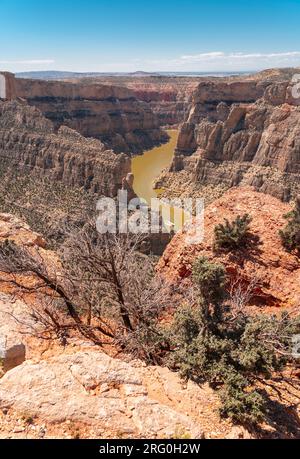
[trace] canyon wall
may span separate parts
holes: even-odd
[[[238,81],[229,83],[223,82],[206,82],[200,83],[197,89],[193,94],[192,107],[187,121],[182,128],[179,134],[177,149],[178,152],[184,154],[191,154],[197,149],[197,141],[194,134],[194,128],[196,131],[196,126],[204,120],[208,120],[211,124],[225,120],[229,113],[230,108],[233,104],[246,103],[252,103],[263,96],[265,89],[270,83],[266,81],[257,82],[253,81]]]
[[[150,109],[156,116],[160,126],[167,127],[174,127],[178,126],[187,118],[192,105],[192,96],[199,83],[204,78],[194,77],[184,77],[154,76],[142,76],[102,76],[90,78],[71,78],[69,81],[75,84],[92,85],[98,83],[108,85],[116,85],[127,88],[133,93],[136,98],[147,104]]]
[[[268,82],[283,81],[291,78],[295,73],[299,73],[300,69],[272,69],[252,74],[214,76],[188,76],[149,74],[143,72],[123,75],[118,74],[110,75],[74,74],[71,73],[70,76],[60,76],[59,72],[54,77],[52,72],[38,73],[39,78],[44,78],[44,95],[54,87],[49,82],[54,79],[61,82],[66,82],[78,85],[77,91],[81,92],[83,87],[92,87],[83,91],[88,91],[87,101],[93,96],[95,89],[100,85],[113,86],[115,91],[122,91],[123,95],[126,87],[130,92],[131,96],[146,104],[142,105],[156,115],[156,120],[160,126],[167,127],[171,126],[175,127],[187,120],[190,111],[193,105],[193,94],[199,84],[220,83],[237,83],[250,82],[250,88],[253,81],[253,87],[258,83],[263,81]],[[19,83],[22,92],[27,85],[32,86],[34,80],[27,80],[28,83]],[[30,73],[21,75],[21,78],[34,78],[36,82],[35,71],[32,75]],[[239,94],[236,92],[232,101],[239,102]],[[212,99],[208,105],[208,109],[212,106],[214,101]],[[255,101],[259,92],[258,88],[258,93],[254,95]],[[42,80],[38,80],[40,86]],[[122,96],[118,97],[122,102]],[[220,100],[218,93],[217,100]],[[248,101],[253,100],[252,96]]]
[[[137,98],[148,103],[151,109],[157,116],[161,126],[179,126],[187,117],[191,108],[192,100],[192,95],[198,84],[197,79],[179,78],[152,77],[152,78],[145,79],[137,78],[126,83],[126,86],[130,88],[133,91]]]
[[[84,136],[99,139],[109,148],[113,148],[116,152],[137,153],[166,141],[168,137],[160,128],[157,118],[147,103],[138,100],[134,94],[129,89],[111,85],[95,84],[88,85],[65,82],[22,79],[15,79],[16,95],[20,98],[25,99],[29,105],[39,108],[45,117],[52,121],[56,129],[63,125],[67,126],[79,132]]]
[[[300,100],[292,97],[292,87],[288,81],[274,82],[261,81],[226,83],[204,83],[199,85],[193,97],[193,105],[188,120],[181,127],[174,159],[169,172],[161,176],[157,186],[166,188],[170,194],[181,189],[192,190],[196,194],[204,194],[211,193],[219,187],[224,189],[239,185],[253,185],[256,190],[271,194],[285,201],[294,197],[299,190],[300,180]]]
[[[61,181],[67,185],[77,187],[81,187],[106,196],[115,196],[122,185],[122,179],[130,170],[130,158],[124,154],[117,155],[112,151],[107,149],[101,141],[93,139],[86,139],[77,132],[67,127],[63,126],[56,131],[51,121],[45,118],[38,109],[15,101],[0,102],[0,158],[2,165],[6,163],[12,168],[18,169],[25,174],[29,172],[34,175],[41,176],[46,176],[56,181]]]
[[[183,122],[187,120],[190,111],[193,105],[193,94],[199,85],[210,87],[210,83],[217,83],[223,85],[223,91],[227,83],[233,83],[236,88],[234,92],[231,96],[231,102],[239,102],[241,98],[248,101],[255,100],[263,94],[263,90],[259,87],[275,81],[283,81],[291,78],[295,73],[299,73],[299,69],[272,69],[252,74],[247,74],[232,76],[176,76],[135,74],[129,75],[120,75],[85,77],[75,77],[65,80],[76,84],[92,85],[97,83],[109,85],[117,85],[130,89],[138,99],[147,103],[151,109],[156,115],[161,126],[178,126]],[[213,108],[214,96],[219,99],[220,95],[211,93],[211,99],[208,103],[207,109]],[[242,87],[244,82],[249,83],[244,88],[244,95]],[[247,91],[249,97],[245,98]]]

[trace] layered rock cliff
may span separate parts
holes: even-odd
[[[187,117],[191,108],[192,100],[192,95],[198,84],[197,78],[183,78],[150,77],[146,78],[135,78],[124,84],[133,91],[137,98],[147,103],[151,109],[157,116],[161,126],[177,126],[183,122]]]
[[[122,185],[122,179],[130,170],[130,160],[127,155],[123,154],[118,155],[105,147],[103,143],[98,140],[84,138],[78,133],[67,127],[63,126],[56,131],[51,121],[47,120],[38,109],[15,101],[9,102],[0,102],[0,159],[2,164],[7,163],[10,168],[15,168],[26,174],[29,172],[34,175],[41,177],[48,177],[55,181],[60,181],[69,186],[80,187],[108,196],[115,196]]]
[[[150,109],[156,116],[160,126],[166,127],[171,126],[177,126],[184,121],[187,117],[191,108],[193,91],[194,92],[202,78],[192,77],[146,76],[102,76],[90,78],[82,78],[78,79],[74,78],[67,80],[75,84],[93,85],[95,84],[116,85],[127,88],[133,93],[136,98],[147,104]]]
[[[97,84],[116,85],[128,88],[133,92],[138,99],[146,102],[157,116],[161,126],[177,126],[187,120],[188,116],[193,104],[193,94],[199,84],[207,88],[209,93],[213,87],[210,83],[217,83],[223,85],[223,91],[228,83],[232,84],[229,99],[231,103],[243,100],[248,102],[255,100],[263,94],[262,88],[269,83],[277,81],[283,81],[291,78],[295,73],[299,73],[299,69],[272,69],[252,74],[246,75],[215,77],[217,76],[178,76],[144,75],[140,74],[116,76],[102,76],[83,78],[70,78],[70,82],[79,84],[90,85]],[[205,107],[209,112],[212,108],[216,99],[217,101],[221,94],[214,94],[212,90],[210,96],[210,100],[203,108],[205,113]]]
[[[137,99],[133,92],[126,88],[111,85],[97,84],[86,85],[82,84],[74,84],[66,82],[51,82],[39,80],[15,79],[15,85],[16,95],[26,100],[29,105],[39,108],[46,118],[50,119],[56,128],[65,125],[79,132],[84,136],[96,138],[104,142],[107,147],[113,149],[117,152],[138,153],[166,141],[169,137],[160,128],[156,115],[151,110],[149,105]]]
[[[292,85],[287,81],[272,83],[268,81],[251,81],[230,83],[208,83],[200,84],[194,95],[193,106],[187,122],[181,126],[176,152],[170,171],[160,178],[159,185],[168,189],[171,195],[174,189],[187,188],[188,182],[193,193],[211,193],[211,187],[229,188],[238,185],[253,185],[257,190],[269,193],[286,201],[290,199],[298,192],[300,183],[300,114],[299,99],[292,98]]]
[[[226,83],[245,82],[251,82],[258,83],[263,81],[268,82],[284,81],[291,78],[300,71],[299,69],[287,68],[285,69],[273,69],[267,70],[253,74],[233,75],[219,77],[215,76],[172,76],[143,74],[143,72],[125,75],[116,75],[70,74],[69,76],[58,73],[55,75],[45,72],[44,77],[42,72],[37,75],[29,73],[20,75],[21,78],[44,78],[45,96],[50,88],[54,87],[49,84],[49,80],[54,80],[68,82],[80,86],[91,86],[89,94],[93,93],[95,87],[102,85],[110,86],[129,89],[131,94],[136,98],[146,103],[150,109],[157,117],[160,126],[177,126],[186,120],[193,104],[193,94],[199,84],[210,83],[223,83],[223,87]],[[240,102],[240,96],[237,90],[231,102]],[[25,86],[32,83],[32,80],[27,80],[31,83],[20,83],[21,89]],[[254,100],[251,98],[246,100]]]

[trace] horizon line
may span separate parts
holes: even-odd
[[[98,73],[107,74],[118,73],[122,74],[135,73],[145,73],[149,74],[162,73],[232,73],[246,73],[250,73],[279,69],[283,70],[288,69],[299,68],[300,66],[295,66],[279,67],[269,67],[256,69],[238,70],[176,70],[155,70],[151,71],[145,70],[135,70],[121,71],[115,70],[111,71],[89,70],[82,71],[74,70],[59,70],[55,69],[39,70],[25,70],[13,72],[8,70],[8,72],[16,74],[29,73],[49,73],[53,72],[60,73],[74,73],[83,74]],[[4,72],[5,70],[1,70]]]

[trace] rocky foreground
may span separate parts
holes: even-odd
[[[1,356],[0,395],[0,438],[84,437],[89,438],[154,438],[201,437],[206,429],[212,437],[221,437],[231,432],[231,423],[220,420],[217,410],[219,402],[215,394],[207,387],[199,387],[192,383],[185,384],[177,375],[164,368],[146,366],[140,361],[126,361],[111,357],[98,348],[73,335],[67,347],[39,338],[38,325],[32,318],[32,308],[38,308],[34,294],[23,295],[17,285],[35,286],[37,281],[34,276],[22,275],[9,275],[0,272],[0,352]],[[15,217],[5,214],[0,214],[0,240],[9,240],[24,248],[36,257],[42,257],[50,269],[59,271],[59,262],[55,253],[45,248],[46,243],[40,235],[32,232],[28,226]]]
[[[250,432],[221,418],[218,413],[220,402],[217,393],[207,386],[181,380],[179,376],[166,368],[150,366],[122,355],[116,356],[114,349],[109,346],[102,349],[83,340],[76,335],[71,336],[67,345],[41,339],[36,333],[35,324],[30,313],[34,304],[34,295],[20,295],[20,291],[15,288],[16,277],[0,273],[0,317],[2,325],[0,329],[2,363],[2,376],[0,380],[0,437],[5,438],[236,438],[262,437],[266,438],[293,438],[299,436],[299,429],[297,406],[300,392],[294,382],[292,386],[279,378],[274,387],[268,389],[274,402],[270,407],[269,422],[263,424],[260,430]],[[160,273],[175,283],[188,281],[192,260],[202,254],[212,258],[212,228],[225,217],[231,218],[248,210],[253,218],[251,229],[253,235],[260,238],[260,245],[242,251],[241,256],[215,255],[216,259],[223,262],[230,278],[237,278],[248,284],[256,276],[258,280],[255,301],[251,306],[252,312],[263,311],[267,312],[292,308],[298,305],[300,272],[299,260],[295,256],[285,253],[281,247],[277,232],[283,222],[282,214],[288,210],[289,206],[269,196],[247,189],[236,188],[227,193],[206,210],[206,231],[204,243],[193,246],[186,245],[186,234],[178,234],[169,245],[158,266]],[[59,271],[59,262],[55,253],[47,249],[45,240],[16,218],[6,214],[0,214],[0,238],[12,240],[48,263],[50,269]],[[35,285],[34,276],[17,277],[20,284]]]

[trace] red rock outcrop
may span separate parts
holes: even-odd
[[[115,196],[122,185],[122,179],[130,170],[130,160],[126,154],[117,154],[107,149],[101,141],[82,137],[79,133],[67,127],[63,126],[56,131],[51,121],[47,120],[37,108],[22,104],[15,101],[9,102],[0,102],[0,156],[1,162],[6,162],[10,167],[14,167],[25,173],[29,172],[38,176],[46,176],[56,181],[61,181],[68,185],[76,187],[83,187],[88,190],[108,196]]]
[[[126,88],[117,86],[100,84],[73,84],[68,82],[16,79],[15,84],[17,96],[26,100],[29,105],[39,108],[46,118],[50,119],[56,128],[65,125],[79,132],[86,137],[91,137],[99,139],[105,143],[107,147],[111,148],[118,152],[137,153],[166,141],[168,137],[160,128],[156,117],[147,104],[137,99],[133,92]]]
[[[178,233],[172,240],[158,263],[158,272],[174,282],[179,282],[190,276],[193,263],[198,256],[205,256],[214,262],[220,262],[224,264],[230,280],[234,281],[239,279],[249,285],[252,278],[257,278],[259,287],[256,296],[256,306],[293,307],[299,307],[300,291],[300,261],[298,257],[285,251],[281,244],[278,232],[287,223],[283,216],[290,210],[290,206],[269,195],[257,192],[250,188],[234,188],[226,192],[222,197],[206,207],[204,217],[204,238],[202,243],[191,245],[188,240],[189,232]],[[251,227],[251,233],[259,239],[259,244],[245,247],[239,251],[226,253],[213,251],[214,226],[223,222],[225,218],[233,220],[236,216],[249,213],[252,218]]]

